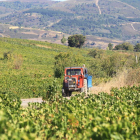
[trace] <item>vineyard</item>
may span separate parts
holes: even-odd
[[[78,140],[76,139],[87,140],[87,139],[94,140],[103,140],[107,139],[118,140],[140,140],[140,87],[132,87],[122,88],[119,90],[115,88],[111,90],[111,96],[106,93],[101,93],[98,95],[90,95],[84,99],[84,95],[77,95],[68,100],[57,94],[42,104],[36,103],[29,104],[29,108],[21,108],[20,105],[21,101],[17,98],[14,99],[14,101],[9,98],[7,94],[0,94],[0,125],[1,127],[0,132],[1,136],[1,140],[11,139],[23,139],[30,140],[37,139],[35,140],[47,139],[51,140],[58,139],[71,139]]]
[[[46,94],[47,90],[47,86],[51,84],[54,79],[54,70],[55,56],[62,52],[65,53],[69,52],[77,55],[81,57],[82,51],[78,49],[70,48],[69,48],[65,46],[56,44],[52,44],[47,42],[33,41],[17,39],[4,38],[0,38],[0,88],[1,88],[0,92],[9,94],[9,95],[18,97],[22,98],[41,97]],[[86,55],[88,51],[84,50],[85,60],[89,60],[89,56]],[[58,79],[58,80],[61,84],[62,79]],[[84,63],[82,62],[81,66]]]
[[[84,140],[90,139],[91,140],[103,140],[107,139],[116,140],[140,140],[140,86],[131,86],[135,84],[139,85],[140,81],[139,72],[139,63],[136,63],[134,55],[132,52],[122,52],[81,48],[83,49],[71,48],[66,46],[44,42],[27,40],[4,38],[0,38],[0,132],[1,140],[8,140],[6,139],[15,140],[23,139],[30,140],[39,140],[46,139],[50,140],[59,139],[71,139],[75,140],[79,139]],[[110,94],[103,92],[97,94],[91,94],[85,98],[84,94],[77,94],[69,99],[61,97],[61,92],[63,76],[63,71],[65,66],[82,66],[82,64],[86,64],[90,73],[93,77],[93,84],[95,85],[101,82],[106,82],[114,76],[117,72],[117,70],[123,70],[123,67],[127,68],[129,73],[125,80],[126,80],[126,85],[132,85],[120,88],[112,88]],[[26,108],[21,107],[21,99],[26,98],[34,98],[36,97],[43,97],[44,102],[42,104],[38,103],[30,103],[28,107]]]
[[[123,70],[124,67],[128,69],[132,69],[139,68],[139,62],[137,65],[133,52],[127,53],[126,52],[122,53],[115,51],[104,50],[92,49],[81,48],[81,49],[69,47],[57,44],[53,44],[48,42],[35,41],[18,39],[0,38],[0,92],[9,94],[9,95],[18,97],[23,98],[28,98],[41,97],[47,94],[48,88],[52,83],[52,82],[56,77],[60,87],[59,93],[61,92],[61,88],[63,77],[64,67],[77,66],[82,66],[84,63],[88,69],[89,74],[93,75],[93,84],[96,85],[102,82],[106,82],[112,78],[117,72]],[[140,82],[139,76],[136,76],[131,72],[136,78],[131,77],[125,81],[131,81],[131,79],[137,79],[136,84]],[[131,85],[131,83],[126,83],[126,85]],[[140,56],[139,52],[137,56]]]

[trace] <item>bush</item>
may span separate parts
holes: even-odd
[[[45,96],[44,95],[43,100],[55,100],[57,97],[57,95],[60,91],[60,86],[57,80],[58,79],[54,79],[47,87],[47,92]]]
[[[10,51],[8,52],[3,53],[3,59],[11,59],[11,52]]]
[[[61,78],[62,76],[63,74],[64,76],[64,71],[65,67],[79,66],[83,66],[82,65],[84,62],[84,60],[82,56],[80,55],[76,55],[68,52],[66,53],[59,53],[59,54],[55,56],[55,64],[54,69],[55,77],[57,78]]]
[[[131,86],[135,84],[136,85],[140,83],[140,68],[136,68],[136,69],[129,70],[127,76],[126,81],[126,85],[130,85]]]
[[[135,61],[135,57],[131,55],[127,54],[123,54],[119,53],[116,52],[109,55],[105,52],[107,51],[96,49],[94,49],[89,52],[90,57],[91,56],[93,56],[94,59],[91,61],[90,66],[90,72],[93,76],[95,78],[102,78],[100,77],[105,78],[105,77],[107,78],[112,77],[119,71],[123,70],[123,68],[129,69],[127,68],[133,68],[137,66]]]
[[[126,50],[133,51],[134,50],[134,46],[128,42],[125,42],[121,44],[115,46],[115,50]]]
[[[134,47],[134,48],[136,52],[140,52],[140,43],[137,43]]]

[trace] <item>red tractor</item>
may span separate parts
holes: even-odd
[[[87,95],[87,91],[92,87],[92,76],[89,76],[86,72],[87,70],[83,67],[66,67],[65,70],[65,74],[63,84],[62,92],[62,96],[66,97],[67,96],[71,96],[72,92],[75,91],[85,92],[86,96]]]

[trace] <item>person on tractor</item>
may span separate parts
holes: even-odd
[[[88,72],[86,66],[85,68],[85,64],[83,64],[84,75],[86,75]]]

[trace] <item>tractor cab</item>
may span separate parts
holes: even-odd
[[[73,91],[77,91],[84,92],[88,93],[87,92],[88,85],[87,87],[88,76],[89,75],[85,74],[85,68],[83,67],[67,67],[65,68],[64,77],[62,92],[62,95],[65,96],[71,96],[72,92]],[[91,82],[90,82],[91,84],[93,83]],[[91,79],[92,81],[92,78]]]
[[[78,69],[73,69],[69,68],[71,69],[66,69],[66,75],[72,75],[70,76],[75,75],[81,75],[81,69],[76,68]]]

